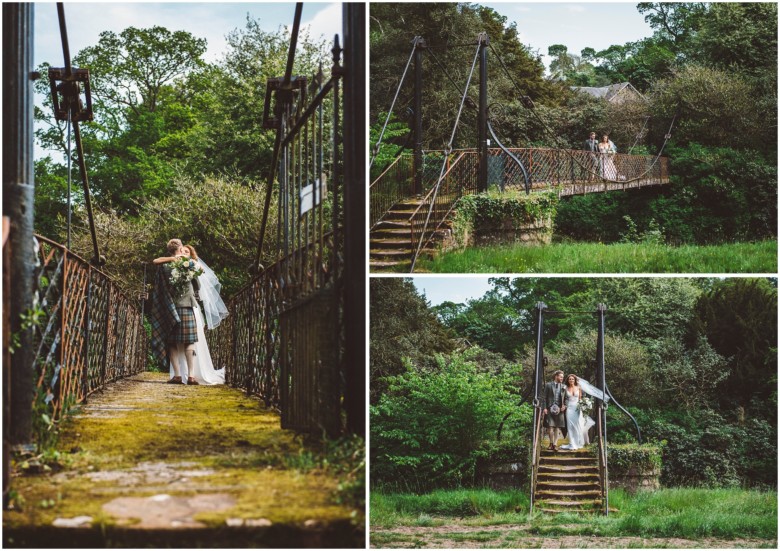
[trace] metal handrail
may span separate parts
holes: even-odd
[[[412,249],[411,266],[412,272],[418,256],[423,247],[427,245],[433,234],[442,224],[454,207],[455,201],[450,205],[450,207],[442,217],[437,213],[437,221],[427,240],[423,241],[427,232],[431,217],[433,213],[437,197],[441,187],[442,182],[446,179],[454,168],[468,153],[464,151],[457,157],[443,173],[435,185],[428,193],[425,198],[414,212],[409,218],[409,223]],[[416,230],[414,221],[421,209],[428,203],[430,203],[423,228],[419,235],[419,239],[416,239]]]
[[[602,405],[598,406],[598,449],[599,471],[601,486],[602,499],[604,506],[604,514],[608,515],[608,491],[607,468],[607,463],[605,439],[605,435],[603,429],[603,422],[605,419],[605,413]]]
[[[535,406],[535,415],[537,419],[534,429],[534,433],[532,455],[531,491],[530,496],[530,513],[533,513],[537,483],[538,469],[541,451],[541,435],[542,411],[541,406]]]
[[[369,190],[377,184],[378,184],[379,180],[383,178],[388,171],[399,162],[403,155],[399,155],[392,161],[378,177],[369,185]]]

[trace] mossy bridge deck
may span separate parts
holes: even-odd
[[[322,466],[322,444],[305,441],[294,432],[280,428],[278,413],[238,390],[223,386],[166,385],[167,374],[147,372],[123,379],[98,392],[68,422],[46,467],[32,460],[15,465],[24,474],[17,479],[13,490],[24,499],[4,514],[4,545],[15,547],[292,547],[363,547],[363,513],[339,502],[339,473]]]

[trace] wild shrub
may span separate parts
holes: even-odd
[[[481,372],[475,362],[471,361],[470,351],[437,356],[436,366],[423,372],[407,362],[405,373],[384,378],[388,389],[370,409],[371,421],[371,464],[372,480],[378,483],[418,491],[434,487],[450,487],[474,483],[478,461],[489,455],[490,442],[496,438],[496,431],[504,416],[517,404],[508,387],[517,385],[510,375]]]

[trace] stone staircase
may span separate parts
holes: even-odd
[[[564,440],[559,440],[559,451],[555,452],[546,449],[548,442],[544,440],[540,460],[534,497],[535,509],[548,513],[599,513],[603,505],[603,497],[596,446],[594,445],[579,450],[561,450],[560,445],[568,442]]]
[[[408,272],[411,266],[412,248],[413,247],[409,219],[422,202],[422,197],[413,197],[396,203],[370,232],[370,256],[369,260],[371,272],[392,271]],[[433,239],[428,246],[420,251],[420,255],[433,254],[437,244],[449,234],[449,229],[444,229],[434,232],[427,232],[427,236],[433,234]]]

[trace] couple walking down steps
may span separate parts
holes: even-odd
[[[155,259],[154,264],[160,265],[155,278],[150,316],[152,328],[152,349],[160,364],[169,366],[170,378],[169,383],[197,385],[202,384],[224,384],[225,376],[224,369],[215,370],[205,336],[205,328],[213,329],[229,314],[219,294],[221,286],[214,273],[197,254],[192,245],[183,245],[179,239],[171,239],[167,244],[168,256]],[[199,299],[203,305],[203,313],[198,303]]]
[[[588,431],[596,423],[589,417],[587,407],[590,403],[583,390],[586,390],[592,394],[598,391],[585,381],[572,374],[567,377],[565,387],[563,383],[564,373],[559,370],[554,373],[553,381],[545,385],[543,414],[545,427],[547,427],[549,442],[548,450],[557,451],[557,435],[558,429],[565,429],[568,436],[568,443],[560,448],[574,450],[584,447],[589,442]]]

